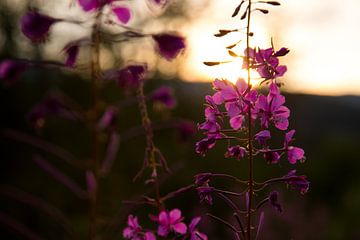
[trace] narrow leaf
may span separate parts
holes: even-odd
[[[114,161],[117,155],[120,143],[120,137],[118,133],[114,131],[115,132],[112,132],[108,141],[107,149],[106,151],[106,155],[103,161],[100,172],[103,176],[109,173],[112,167]]]
[[[232,16],[233,17],[237,16],[240,10],[242,5],[243,5],[244,1],[244,0],[236,7],[236,8],[233,13]]]
[[[238,55],[234,52],[230,50],[229,49],[228,53],[230,56],[235,57],[239,57],[239,55]]]
[[[269,12],[269,11],[265,9],[261,9],[257,8],[256,10],[257,10],[263,13],[264,14],[268,14]]]
[[[231,61],[225,61],[221,62],[204,62],[202,63],[208,66],[214,66],[226,63],[233,62]]]
[[[282,5],[278,2],[276,1],[261,1],[259,2],[264,3],[276,6]]]
[[[245,12],[243,14],[240,19],[242,20],[246,18],[247,17],[248,9],[248,7]]]

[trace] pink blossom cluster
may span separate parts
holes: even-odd
[[[197,226],[202,218],[196,217],[192,219],[190,223],[187,225],[184,223],[181,211],[178,209],[174,209],[170,211],[164,210],[160,212],[158,216],[150,215],[150,219],[158,224],[156,232],[150,230],[146,230],[141,227],[136,216],[130,215],[128,217],[128,222],[127,226],[123,231],[123,237],[127,239],[136,240],[155,240],[157,235],[162,238],[172,236],[171,240],[177,238],[181,239],[200,240],[207,240],[207,236],[197,230]]]
[[[245,62],[243,68],[250,67],[257,70],[259,74],[269,86],[268,91],[266,95],[259,92],[241,78],[234,84],[227,80],[221,80],[217,79],[213,82],[214,94],[205,97],[206,102],[205,106],[205,122],[199,124],[199,129],[203,130],[206,137],[196,144],[196,152],[203,155],[210,149],[214,147],[217,141],[224,140],[239,139],[238,134],[245,136],[247,130],[246,119],[251,118],[251,124],[258,128],[258,132],[253,136],[258,144],[255,154],[262,154],[268,163],[278,163],[282,155],[286,154],[289,163],[294,164],[298,161],[304,161],[304,152],[301,148],[290,145],[296,130],[288,131],[289,125],[290,110],[285,105],[285,98],[280,92],[280,84],[278,78],[284,75],[286,71],[286,66],[280,65],[278,57],[286,55],[289,52],[285,47],[275,52],[273,48],[263,50],[259,49],[245,49],[245,53],[249,52],[249,65]],[[271,138],[271,131],[274,130],[286,131],[284,135],[284,144],[279,148],[271,148],[268,142]],[[248,154],[246,148],[239,145],[229,146],[225,156],[239,159],[243,158]]]

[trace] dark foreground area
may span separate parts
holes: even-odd
[[[24,134],[62,146],[79,159],[87,160],[90,143],[90,136],[82,123],[61,119],[49,118],[42,129],[34,129],[28,122],[26,117],[30,108],[44,96],[49,88],[63,91],[85,107],[89,105],[89,83],[85,80],[80,80],[75,76],[67,76],[63,81],[58,73],[44,73],[36,72],[27,75],[12,87],[0,89],[1,124],[0,213],[0,239],[23,239],[4,223],[15,219],[28,227],[45,239],[67,239],[63,226],[59,221],[68,221],[80,236],[85,236],[87,229],[87,206],[84,200],[80,199],[41,168],[33,160],[33,154],[39,154],[64,172],[81,186],[85,186],[84,172],[77,169],[35,144],[33,139],[29,140],[33,146],[24,143]],[[360,97],[349,96],[333,97],[291,94],[287,94],[287,105],[292,111],[290,128],[296,129],[296,144],[305,149],[307,161],[299,168],[299,174],[306,174],[311,182],[310,191],[304,196],[283,186],[279,187],[284,213],[278,214],[268,206],[265,211],[264,239],[360,239],[360,172],[359,154],[360,150]],[[173,173],[162,181],[162,191],[166,192],[191,184],[196,173],[205,172],[232,173],[240,178],[246,178],[246,163],[232,161],[223,157],[223,148],[219,145],[204,158],[194,152],[194,143],[202,137],[199,133],[188,141],[182,142],[177,131],[171,128],[171,119],[187,119],[197,123],[203,121],[203,97],[211,92],[211,85],[207,83],[186,83],[174,80],[161,82],[149,79],[146,87],[150,90],[161,84],[173,86],[177,100],[177,107],[173,110],[159,111],[159,106],[149,105],[154,122],[160,126],[156,133],[156,142],[166,157]],[[139,132],[121,142],[118,156],[109,175],[101,181],[99,202],[101,217],[99,223],[111,222],[110,226],[104,224],[103,233],[113,233],[112,239],[120,239],[129,206],[124,206],[121,201],[135,197],[149,189],[140,181],[133,183],[132,179],[142,164],[144,144],[144,138]],[[222,216],[231,215],[217,198],[214,208],[199,204],[197,194],[193,191],[172,200],[169,207],[178,207],[188,214],[194,215],[209,212],[215,214],[220,212]],[[262,158],[255,161],[255,177],[261,181],[267,178],[283,175],[292,167],[286,164],[267,165]],[[118,126],[120,134],[127,132],[128,128],[139,126],[140,122],[136,107],[132,105],[120,112]],[[202,229],[210,236],[219,236],[215,239],[223,239],[228,234],[225,228],[209,219],[204,219]],[[111,85],[105,88],[102,94],[106,102],[113,102],[125,97],[116,86]],[[155,209],[140,206],[133,211],[144,218]],[[43,201],[34,206],[28,203],[34,197]],[[46,205],[51,204],[62,211],[66,218],[51,208]],[[51,215],[55,215],[55,221],[51,219]],[[230,189],[235,186],[225,185]]]

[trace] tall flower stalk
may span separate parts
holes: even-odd
[[[282,157],[287,155],[288,162],[292,165],[305,160],[304,151],[300,148],[288,145],[293,141],[295,130],[291,130],[285,133],[283,146],[275,148],[270,146],[271,132],[277,130],[284,131],[288,130],[290,111],[285,105],[285,98],[280,92],[280,88],[283,84],[280,78],[284,75],[287,70],[286,66],[280,64],[280,57],[285,56],[289,51],[286,47],[276,51],[273,45],[269,48],[252,47],[250,41],[254,34],[251,30],[252,13],[257,12],[266,14],[270,11],[263,8],[254,8],[254,4],[259,5],[270,5],[277,6],[281,3],[274,1],[264,1],[242,0],[235,9],[232,17],[240,16],[240,20],[246,20],[246,45],[243,54],[236,53],[234,49],[241,41],[226,47],[230,57],[243,59],[242,68],[247,70],[247,79],[239,78],[235,84],[225,79],[217,79],[213,82],[214,94],[205,97],[205,122],[199,124],[199,129],[204,131],[206,137],[196,144],[196,152],[204,156],[209,149],[213,149],[218,141],[227,141],[228,147],[225,153],[225,158],[232,158],[239,161],[247,157],[248,163],[248,175],[246,180],[241,180],[234,176],[216,173],[202,173],[195,176],[196,188],[201,201],[211,205],[214,203],[213,196],[217,197],[226,203],[233,212],[234,219],[237,223],[237,227],[218,216],[207,214],[214,220],[223,224],[234,232],[236,239],[242,238],[247,240],[258,239],[264,219],[264,213],[260,210],[266,203],[272,206],[281,213],[282,208],[278,200],[279,193],[275,191],[270,192],[268,196],[256,204],[254,200],[255,193],[266,190],[275,183],[285,183],[303,193],[307,192],[309,184],[305,176],[297,176],[295,170],[291,170],[287,175],[268,180],[263,183],[256,182],[254,178],[254,158],[262,155],[268,164],[278,164]],[[220,178],[232,180],[238,183],[240,190],[234,192],[211,186],[210,181]],[[252,70],[256,70],[261,81],[260,85],[267,86],[268,94],[266,96],[258,92],[251,83],[252,75]],[[240,32],[242,28],[228,30],[223,28],[214,36],[223,37],[234,32]],[[245,200],[245,210],[241,209],[232,198],[241,197]],[[209,66],[229,63],[230,61],[218,62],[203,62]],[[257,226],[253,225],[256,214],[259,218]]]

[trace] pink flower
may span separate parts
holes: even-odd
[[[185,47],[185,39],[181,36],[180,36],[173,34],[165,33],[161,33],[163,34],[157,34],[152,36],[156,44],[157,49],[160,55],[169,61],[175,58]]]
[[[194,217],[188,227],[190,236],[190,240],[206,240],[208,239],[206,235],[198,231],[197,228],[196,228],[199,223],[201,219],[200,217]]]
[[[296,175],[296,170],[290,170],[288,174],[283,177],[284,181],[291,187],[294,189],[299,190],[301,194],[303,194],[307,192],[309,188],[310,183],[307,179],[307,177],[303,175],[299,176]]]
[[[269,123],[270,121],[274,123],[275,127],[281,130],[286,130],[289,124],[288,119],[290,115],[290,110],[286,107],[282,105],[285,103],[285,97],[281,95],[279,89],[274,82],[270,84],[270,89],[269,93],[267,97],[261,94],[258,99],[255,106],[255,110],[260,118],[261,124],[262,127],[267,128],[269,127]]]
[[[137,217],[132,215],[129,215],[128,218],[128,225],[123,231],[123,237],[127,239],[136,240],[156,240],[156,238],[154,234],[150,231],[143,232],[143,230],[141,226],[139,225]]]
[[[176,100],[174,97],[173,89],[169,87],[165,86],[162,86],[160,87],[151,93],[151,100],[155,102],[159,102],[169,108],[174,108],[176,105]]]
[[[114,0],[78,0],[79,3],[83,10],[87,12],[90,11],[95,10],[103,6],[103,5],[111,3]]]
[[[295,130],[292,130],[285,134],[284,148],[286,149],[288,157],[288,161],[292,164],[294,164],[298,161],[303,161],[304,159],[304,150],[298,147],[290,146],[289,145],[290,143],[293,139],[293,135],[295,134]]]
[[[174,209],[169,212],[165,211],[162,211],[159,215],[156,220],[159,224],[158,231],[157,230],[158,235],[164,237],[168,235],[171,231],[178,233],[182,235],[186,233],[187,231],[187,226],[182,222],[183,218],[182,216],[181,218],[181,211],[178,209]]]
[[[25,36],[29,38],[31,40],[35,42],[41,42],[45,40],[47,38],[50,27],[55,23],[61,21],[60,19],[56,19],[39,13],[35,11],[33,11],[26,13],[21,19],[21,29]]]

